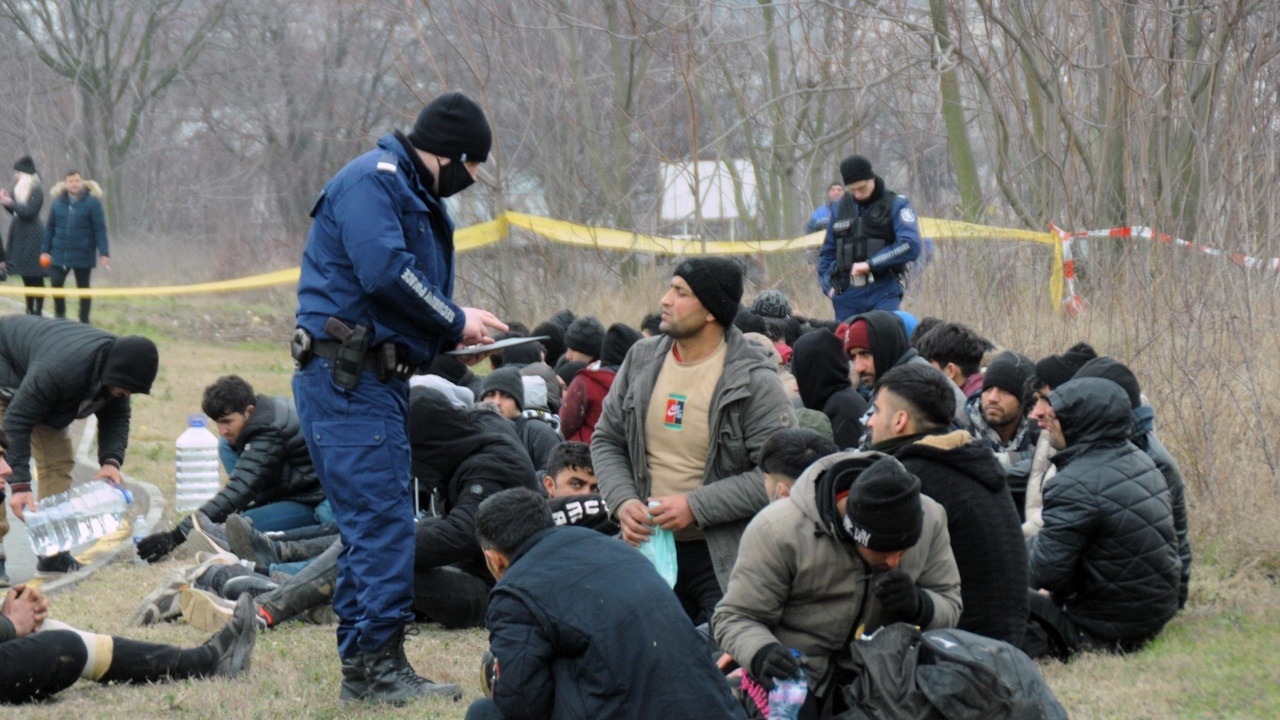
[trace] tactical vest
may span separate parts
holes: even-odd
[[[896,241],[893,218],[893,204],[898,194],[885,189],[879,198],[867,206],[860,217],[857,212],[856,201],[848,193],[836,204],[831,226],[836,248],[836,267],[835,274],[847,278],[854,263],[865,262],[885,247]]]

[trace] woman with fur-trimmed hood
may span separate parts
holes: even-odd
[[[23,156],[14,165],[14,184],[12,194],[0,188],[0,204],[13,216],[8,247],[0,249],[0,265],[7,273],[21,276],[25,287],[42,287],[48,271],[39,264],[40,249],[43,238],[44,228],[39,216],[43,205],[43,194],[40,178],[31,156]],[[44,295],[28,294],[26,298],[26,310],[28,314],[41,315]]]
[[[104,210],[100,199],[103,195],[101,187],[95,181],[83,179],[79,172],[74,170],[67,173],[65,180],[51,188],[52,202],[41,249],[42,261],[50,263],[51,286],[59,288],[64,286],[68,272],[74,272],[77,288],[89,288],[90,273],[100,259],[103,267],[109,267],[109,251]],[[79,321],[88,324],[91,299],[84,296],[80,301]],[[65,298],[54,298],[55,316],[65,318]]]

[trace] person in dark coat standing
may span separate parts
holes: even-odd
[[[43,287],[48,272],[40,263],[40,249],[45,229],[39,218],[44,199],[39,175],[31,156],[24,156],[15,163],[14,186],[12,194],[0,188],[0,204],[13,216],[8,248],[0,252],[0,266],[10,274],[21,276],[25,287]],[[27,294],[26,299],[26,313],[36,315],[42,314],[44,294]]]
[[[1169,486],[1152,460],[1129,441],[1133,430],[1130,403],[1120,385],[1099,377],[1072,379],[1046,395],[1038,392],[1032,415],[1058,452],[1052,460],[1059,472],[1044,486],[1043,527],[1028,543],[1031,587],[1048,593],[1031,592],[1031,610],[1037,625],[1047,636],[1049,653],[1062,657],[1092,647],[1125,652],[1135,650],[1157,635],[1177,611],[1181,570]]]
[[[27,315],[13,315],[0,318],[0,420],[9,438],[8,458],[13,470],[10,486],[9,508],[20,519],[35,506],[30,465],[33,448],[44,457],[40,469],[40,493],[42,498],[70,489],[74,455],[67,427],[75,420],[95,415],[98,422],[98,460],[101,468],[93,476],[119,485],[130,430],[131,393],[148,394],[158,370],[158,350],[151,340],[138,336],[119,337],[93,327]],[[37,569],[42,572],[66,572],[79,566],[68,552],[38,560]]]
[[[792,368],[803,404],[808,409],[821,411],[830,419],[834,441],[840,449],[856,448],[864,430],[860,419],[867,409],[867,402],[854,389],[849,376],[850,362],[844,351],[842,340],[826,328],[803,334],[793,346]]]
[[[731,694],[725,678],[713,664],[705,641],[685,615],[677,599],[645,557],[623,543],[582,527],[555,527],[547,503],[532,490],[506,490],[482,502],[476,518],[476,532],[487,563],[497,582],[492,591],[486,620],[497,668],[492,697],[475,700],[466,717],[472,720],[504,718],[552,719],[575,718],[724,720],[745,718]]]
[[[1019,517],[1005,479],[1004,472],[991,449],[964,430],[947,431],[954,412],[953,384],[941,371],[915,364],[894,367],[878,381],[874,411],[870,423],[873,450],[895,455],[906,469],[920,478],[922,492],[944,506],[952,550],[960,573],[963,608],[957,628],[1020,646],[1028,617],[1028,566]]]
[[[52,287],[63,288],[68,272],[74,272],[77,288],[89,288],[91,270],[100,262],[106,268],[110,267],[109,250],[105,214],[100,199],[103,194],[101,187],[94,181],[84,179],[79,172],[74,170],[67,173],[63,182],[53,186],[51,194],[53,198],[41,248],[41,262],[50,264],[50,278]],[[79,307],[79,320],[88,324],[92,298],[81,297]],[[66,317],[65,298],[57,297],[54,301],[56,318]]]

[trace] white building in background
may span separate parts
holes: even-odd
[[[757,213],[758,187],[753,166],[745,160],[663,163],[660,168],[660,177],[663,188],[658,220],[665,225],[678,224],[684,238],[701,239],[691,236],[701,226],[711,222],[728,229],[726,240],[736,240],[738,219],[754,219]]]

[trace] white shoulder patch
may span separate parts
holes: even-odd
[[[381,161],[377,163],[377,168],[380,172],[384,172],[394,174],[398,171],[396,164],[386,161]]]
[[[916,223],[916,217],[912,210],[908,207],[903,207],[900,213],[900,218],[903,223],[908,224]]]

